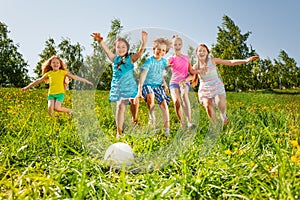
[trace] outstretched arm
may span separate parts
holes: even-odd
[[[92,85],[94,84],[84,78],[80,77],[76,75],[70,74],[72,73],[68,73],[65,75],[71,79],[80,81],[86,83],[90,85]]]
[[[138,52],[132,55],[131,59],[132,63],[136,62],[142,55],[144,52],[148,38],[148,33],[144,31],[142,31],[142,43]]]
[[[42,76],[42,77],[31,83],[25,87],[22,88],[22,92],[23,90],[24,92],[29,89],[35,86],[36,85],[40,84],[40,83],[46,79],[46,76]]]
[[[244,64],[251,62],[259,58],[259,56],[251,56],[253,57],[248,57],[250,58],[240,60],[240,59],[229,60],[225,60],[218,58],[212,58],[212,61],[216,64],[220,64],[229,66],[233,66],[237,65]]]
[[[104,44],[103,37],[99,34],[101,33],[92,33],[91,35],[99,44],[103,49],[110,61],[113,62],[114,56],[114,55],[109,49],[105,43]]]

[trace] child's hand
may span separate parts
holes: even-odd
[[[133,104],[137,104],[139,101],[139,96],[138,95],[134,98],[133,103]]]
[[[198,69],[196,72],[198,74],[200,74],[200,76],[204,76],[206,74],[207,70],[206,66],[205,68]]]
[[[93,86],[93,83],[89,81],[87,81],[87,85],[88,84]]]
[[[24,93],[27,89],[27,87],[24,87],[21,89]]]
[[[184,79],[180,81],[179,84],[180,87],[185,87],[186,85],[186,79]]]
[[[259,56],[253,56],[247,59],[247,63],[250,62],[251,62],[259,58]]]
[[[165,92],[165,93],[169,93],[169,89],[167,85],[165,84],[163,84],[163,88]]]
[[[144,44],[146,44],[148,39],[148,33],[147,32],[142,30],[142,40]]]
[[[99,34],[101,33],[92,33],[91,36],[100,43],[101,41],[102,43],[103,37]]]

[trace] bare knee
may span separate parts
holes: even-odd
[[[176,109],[179,109],[181,105],[179,100],[178,99],[174,101],[174,105]]]

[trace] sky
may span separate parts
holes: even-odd
[[[64,39],[70,39],[72,44],[80,43],[85,49],[84,56],[90,55],[92,51],[91,46],[93,39],[90,35],[94,32],[99,32],[105,37],[110,30],[112,19],[120,19],[124,33],[139,32],[145,29],[150,36],[146,47],[150,48],[152,39],[161,36],[172,37],[168,34],[176,33],[184,37],[184,46],[188,43],[194,45],[204,43],[211,47],[217,40],[218,26],[222,26],[224,15],[229,16],[240,29],[242,34],[251,32],[246,44],[251,47],[264,59],[277,59],[281,50],[285,51],[288,55],[296,60],[298,67],[300,62],[300,11],[300,0],[294,0],[277,1],[271,0],[253,0],[249,1],[243,0],[187,0],[183,1],[175,0],[153,0],[149,1],[137,0],[122,1],[118,0],[53,0],[49,1],[41,0],[0,0],[0,21],[8,26],[9,33],[8,37],[19,46],[18,50],[29,65],[29,76],[35,77],[33,71],[40,59],[39,55],[43,50],[48,39],[52,37],[57,45]]]

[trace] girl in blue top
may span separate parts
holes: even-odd
[[[148,34],[144,31],[142,31],[142,43],[140,48],[138,52],[129,56],[128,52],[130,48],[128,42],[123,38],[119,38],[115,41],[114,46],[113,52],[112,53],[104,42],[103,37],[98,33],[92,33],[92,37],[97,40],[100,45],[103,49],[109,59],[109,60],[113,62],[113,74],[111,84],[110,94],[109,101],[117,103],[116,114],[117,135],[115,136],[118,138],[122,132],[122,129],[124,121],[124,115],[127,102],[130,102],[130,107],[132,114],[132,123],[135,124],[137,123],[137,117],[139,102],[138,104],[138,99],[136,96],[138,91],[137,86],[136,80],[134,78],[134,67],[133,63],[137,61],[142,55],[144,51],[148,38]]]

